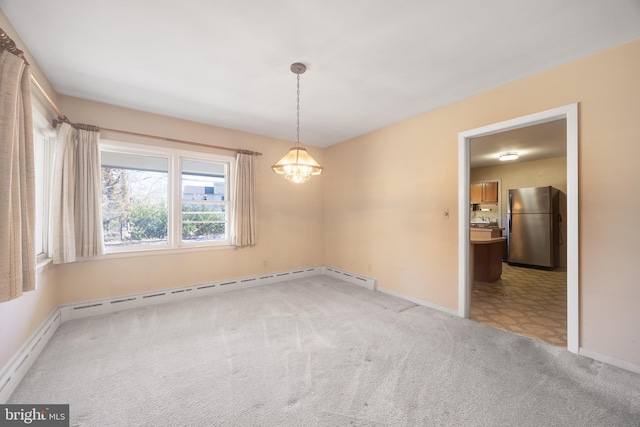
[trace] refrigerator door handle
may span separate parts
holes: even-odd
[[[509,193],[509,197],[508,216],[508,233],[511,234],[512,228],[512,195],[510,191]]]

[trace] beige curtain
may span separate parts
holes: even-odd
[[[50,226],[51,230],[51,251],[54,264],[73,262],[78,256],[86,257],[104,254],[102,225],[100,157],[99,146],[99,131],[77,130],[68,124],[62,123],[58,129],[52,181]]]
[[[30,67],[20,58],[6,51],[0,51],[0,303],[21,296],[24,291],[30,291],[35,289],[36,256],[35,251],[35,185],[34,152],[30,80]]]
[[[80,129],[77,131],[77,160],[78,158],[76,177],[75,210],[75,237],[76,255],[86,257],[104,254],[102,213],[101,178],[101,165],[99,143],[99,132]]]
[[[255,158],[252,154],[238,153],[236,158],[235,177],[234,181],[235,187],[233,203],[232,238],[232,243],[237,247],[250,246],[256,244],[256,197]]]

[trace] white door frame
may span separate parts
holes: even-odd
[[[578,103],[564,106],[478,128],[459,133],[458,184],[459,189],[458,220],[459,276],[458,293],[458,315],[468,319],[470,308],[470,294],[471,288],[469,266],[470,245],[469,241],[470,229],[469,199],[470,167],[470,139],[556,120],[566,118],[567,144],[567,302],[567,349],[574,353],[578,353],[579,347],[579,282],[578,209]]]

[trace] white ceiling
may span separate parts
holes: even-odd
[[[466,97],[640,37],[640,0],[494,0],[487,2],[472,0],[237,0],[134,0],[27,0],[0,0],[0,5],[59,93],[288,140],[296,140],[295,77],[288,68],[292,62],[304,62],[309,68],[301,78],[301,143],[318,146],[329,146]]]
[[[470,139],[470,164],[471,168],[502,165],[512,163],[524,162],[566,156],[566,119],[552,121],[476,138]],[[518,153],[518,159],[509,161],[499,161],[499,155],[507,153]]]

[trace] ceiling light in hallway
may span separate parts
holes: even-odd
[[[505,153],[500,155],[499,158],[499,160],[503,161],[516,160],[518,157],[518,153],[516,152],[508,152],[510,153]]]

